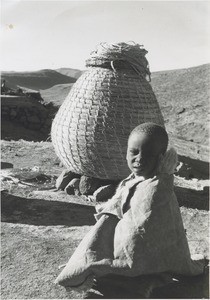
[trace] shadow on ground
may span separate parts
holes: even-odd
[[[1,169],[13,168],[13,164],[11,163],[5,162],[1,162]]]
[[[208,270],[204,275],[202,275],[191,277],[185,277],[179,278],[179,281],[169,284],[163,287],[154,289],[152,293],[149,298],[152,299],[209,299],[209,294],[208,283],[209,281]],[[137,286],[133,285],[131,278],[127,284],[125,280],[122,280],[122,283],[118,278],[118,282],[103,280],[101,280],[97,283],[95,285],[91,291],[86,293],[84,297],[86,299],[144,299],[145,295],[141,295],[141,289],[137,294]]]
[[[2,193],[1,198],[1,221],[4,222],[25,224],[32,225],[53,226],[53,225],[76,226],[91,225],[95,224],[94,215],[95,211],[94,207],[90,206],[71,203],[55,201],[47,201],[40,199],[28,199],[20,197],[5,193]]]
[[[179,205],[180,206],[184,206],[188,208],[196,208],[202,210],[208,210],[209,208],[209,187],[204,188],[204,190],[197,190],[183,187],[175,186],[174,188],[177,198]]]
[[[152,292],[151,298],[158,299],[209,299],[209,273],[207,270],[206,273],[203,275],[196,276],[192,277],[186,277],[179,281],[162,288],[156,289]]]

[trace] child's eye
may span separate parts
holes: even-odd
[[[132,154],[137,155],[139,152],[139,150],[135,149],[131,149],[130,152]]]

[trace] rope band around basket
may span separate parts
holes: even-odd
[[[90,58],[86,60],[86,67],[97,67],[108,68],[116,71],[119,69],[131,69],[141,76],[145,78],[148,76],[150,82],[150,75],[151,75],[148,62],[145,56],[148,52],[144,49],[142,45],[136,44],[124,43],[112,44],[102,43],[98,45],[96,50],[91,52]]]

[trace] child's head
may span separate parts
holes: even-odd
[[[129,137],[128,140],[127,156],[126,157],[128,165],[130,169],[135,175],[139,176],[143,176],[146,178],[152,177],[154,174],[159,161],[160,157],[165,154],[168,144],[168,137],[167,133],[164,128],[156,124],[152,123],[144,123],[134,128]]]

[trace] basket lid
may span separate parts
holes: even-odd
[[[104,43],[100,43],[96,48],[96,50],[92,51],[89,58],[86,61],[86,67],[99,67],[112,69],[115,71],[122,69],[133,70],[140,75],[145,77],[150,75],[149,65],[147,60],[145,56],[148,52],[148,51],[144,49],[142,45],[137,44],[133,43],[128,43],[120,42],[122,43],[110,44]]]

